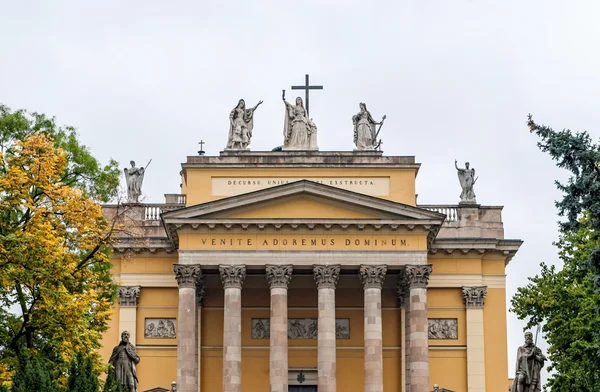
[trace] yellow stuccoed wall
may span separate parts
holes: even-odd
[[[141,392],[158,386],[167,387],[176,377],[176,339],[144,339],[144,319],[150,317],[177,317],[178,291],[176,287],[142,287],[137,310],[137,346],[141,361],[138,367]],[[456,391],[467,391],[466,356],[466,314],[460,287],[428,288],[428,318],[456,318],[458,322],[458,340],[430,340],[430,381]],[[357,276],[342,276],[336,294],[337,318],[350,318],[351,340],[338,340],[338,391],[361,391],[363,382],[363,289],[342,284],[342,280],[357,280]],[[268,288],[244,288],[242,292],[243,392],[268,391],[269,339],[251,339],[251,321],[252,317],[269,318],[269,292]],[[505,288],[488,288],[484,311],[486,389],[491,392],[504,391],[507,376]],[[206,289],[202,320],[201,384],[203,392],[221,392],[222,372],[223,289],[212,287]],[[396,290],[387,286],[383,292],[384,391],[393,392],[401,390],[401,371],[404,362],[401,353],[402,339],[401,310],[396,307]],[[458,279],[462,276],[500,276],[504,274],[504,260],[451,254],[436,254],[429,257],[435,275],[453,276]],[[172,264],[177,261],[176,256],[140,255],[123,258],[115,255],[113,274],[172,274]],[[291,288],[289,292],[289,318],[317,317],[317,289],[305,288],[313,277],[297,275],[293,279],[305,279],[304,288]],[[289,340],[289,367],[315,367],[317,363],[317,340]],[[106,362],[119,339],[118,305],[116,305],[100,352]]]

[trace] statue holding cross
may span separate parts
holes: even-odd
[[[309,110],[308,106],[309,100],[309,90],[314,89],[322,89],[324,86],[310,86],[309,81],[309,76],[307,73],[305,86],[292,86],[292,89],[301,89],[305,90],[305,101],[300,97],[295,98],[295,104],[288,103],[285,99],[285,89],[282,93],[282,99],[286,107],[284,126],[284,143],[283,150],[318,150],[317,141],[317,127],[309,116]]]

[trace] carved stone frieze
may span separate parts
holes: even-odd
[[[317,339],[318,335],[318,319],[314,318],[292,318],[288,320],[288,339]],[[270,339],[270,319],[266,318],[252,318],[252,331],[251,335],[253,339]],[[350,339],[350,319],[336,319],[336,339]]]
[[[119,303],[121,307],[136,307],[137,303],[140,293],[140,286],[121,286],[118,291],[119,297]]]
[[[287,288],[292,276],[292,272],[293,268],[292,265],[266,265],[266,276],[268,281],[271,288],[279,287],[280,288]]]
[[[335,288],[337,284],[341,267],[340,265],[313,265],[313,275],[318,288]]]
[[[361,265],[359,271],[359,276],[363,284],[364,289],[371,288],[376,288],[381,289],[384,281],[387,270],[387,265]]]
[[[241,288],[246,276],[246,269],[245,265],[219,265],[219,271],[222,283],[225,289],[230,288]]]
[[[428,320],[428,339],[458,339],[458,326],[457,319],[453,318],[433,318]]]
[[[426,288],[427,286],[429,277],[432,271],[432,265],[429,264],[425,265],[405,265],[405,274],[406,278],[409,283],[411,288]]]
[[[194,288],[197,282],[198,276],[202,274],[200,265],[194,265],[174,264],[174,270],[176,279],[179,287],[182,288]]]
[[[462,293],[466,308],[467,307],[483,307],[485,298],[487,294],[487,286],[476,286],[474,287],[462,287]]]
[[[146,318],[145,321],[144,338],[176,338],[176,318]]]

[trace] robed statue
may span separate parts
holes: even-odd
[[[230,124],[227,144],[226,148],[236,150],[243,149],[247,149],[251,141],[253,126],[253,120],[254,112],[263,101],[259,101],[253,108],[246,109],[244,100],[240,99],[237,106],[231,110],[229,118]]]
[[[114,376],[117,383],[127,388],[128,392],[138,392],[138,380],[136,372],[136,366],[140,361],[135,348],[129,341],[130,335],[128,331],[123,331],[121,335],[121,342],[113,350],[109,362],[114,368]]]
[[[307,117],[302,98],[297,97],[295,101],[295,105],[288,103],[285,99],[285,92],[284,90],[282,98],[286,108],[284,126],[284,150],[318,150],[317,141],[317,128],[313,121]]]
[[[536,347],[533,341],[533,334],[530,332],[525,332],[525,344],[518,348],[516,362],[516,373],[511,392],[538,392],[542,390],[541,381],[541,370],[543,367],[546,358],[542,353],[540,349]]]
[[[460,168],[457,166],[457,162],[455,159],[455,165],[462,190],[460,197],[461,202],[470,203],[476,203],[476,196],[474,192],[473,187],[477,179],[475,177],[475,170],[471,168],[469,162],[465,162],[465,168]]]
[[[142,167],[136,168],[134,161],[130,161],[131,168],[125,168],[124,171],[126,180],[128,197],[128,203],[139,203],[139,198],[141,195],[141,189],[145,171],[150,163],[150,161],[146,167],[146,168]]]
[[[366,104],[361,102],[359,105],[360,111],[352,117],[354,128],[354,143],[356,147],[356,150],[374,150],[379,147],[379,143],[377,142],[378,132],[376,129],[376,125],[380,125],[380,130],[385,119],[385,115],[381,122],[376,122],[372,117],[370,113],[367,109]]]

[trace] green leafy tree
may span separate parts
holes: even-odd
[[[42,358],[56,379],[65,384],[68,367],[76,352],[97,349],[116,294],[110,275],[109,245],[115,228],[104,219],[99,203],[108,200],[116,194],[119,178],[119,171],[114,161],[103,167],[78,140],[74,128],[57,126],[54,120],[41,114],[10,110],[0,104],[0,383],[9,382],[19,365],[17,358],[29,358],[32,353]],[[102,368],[98,354],[92,357],[97,369]],[[10,311],[16,307],[19,311],[15,313]]]
[[[44,362],[35,356],[22,360],[20,365],[14,377],[11,392],[58,392],[58,388]]]
[[[109,367],[107,373],[106,381],[103,390],[103,392],[127,392],[127,390],[121,385],[115,381],[114,368],[113,366],[109,365]]]
[[[95,368],[93,360],[89,356],[85,357],[80,353],[73,359],[69,369],[68,386],[67,392],[99,392],[99,380],[98,378],[99,374]]]
[[[560,270],[542,263],[540,274],[530,279],[528,285],[519,289],[512,300],[512,310],[521,319],[529,320],[525,328],[530,328],[538,324],[543,324],[543,332],[549,345],[550,368],[553,372],[545,387],[558,391],[600,391],[600,283],[600,149],[586,132],[573,132],[569,130],[556,131],[546,126],[536,124],[529,115],[528,127],[540,138],[538,145],[541,150],[547,153],[557,162],[557,166],[568,170],[572,174],[566,184],[556,182],[558,189],[563,192],[563,199],[556,202],[559,216],[565,218],[559,223],[560,238],[556,245],[564,267]]]

